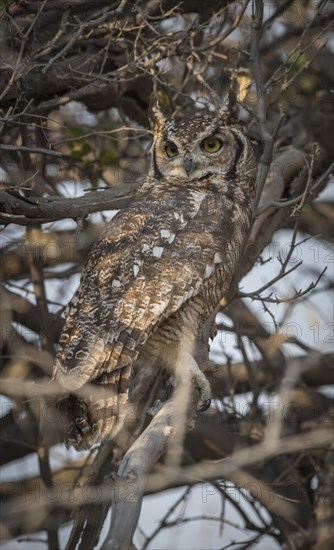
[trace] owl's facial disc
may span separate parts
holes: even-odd
[[[217,172],[217,161],[222,152],[224,144],[221,136],[213,135],[202,140],[198,140],[192,148],[186,147],[179,143],[176,144],[170,141],[165,143],[163,148],[164,152],[163,158],[160,157],[160,166],[164,168],[164,173],[170,177],[179,179],[192,180],[200,180],[207,175]]]
[[[232,130],[223,122],[213,117],[205,116],[195,118],[191,120],[179,121],[172,119],[166,122],[163,128],[159,128],[156,132],[153,149],[152,162],[152,170],[156,177],[166,177],[172,182],[179,184],[190,182],[203,182],[209,177],[219,176],[215,180],[219,186],[222,177],[233,169],[239,157],[240,145]]]

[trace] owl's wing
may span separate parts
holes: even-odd
[[[211,275],[216,264],[219,260],[217,242],[207,230],[208,217],[210,213],[210,206],[205,204],[205,193],[182,191],[174,199],[173,194],[158,200],[143,195],[127,210],[118,214],[108,225],[103,235],[95,245],[83,270],[80,285],[69,306],[66,321],[59,343],[57,358],[57,376],[63,387],[73,390],[98,377],[102,374],[127,365],[138,352],[143,344],[162,321],[180,308],[182,304],[197,293],[205,279]],[[193,201],[189,200],[189,193],[193,193]],[[185,213],[184,200],[188,207]]]
[[[55,367],[55,376],[62,386],[72,392],[89,382],[105,385],[117,395],[124,395],[133,362],[147,339],[157,328],[161,322],[175,312],[188,300],[198,292],[205,279],[211,275],[217,262],[217,241],[207,229],[210,210],[206,194],[185,189],[159,195],[156,189],[154,194],[149,190],[141,194],[126,211],[119,213],[108,225],[104,234],[94,247],[84,268],[79,288],[70,305],[65,325],[61,335]]]

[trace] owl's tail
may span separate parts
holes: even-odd
[[[88,449],[94,444],[115,437],[123,426],[127,415],[128,393],[128,387],[131,374],[131,366],[126,366],[105,374],[86,385],[74,394],[70,394],[58,404],[64,423],[64,438],[67,447],[73,446],[78,450]]]

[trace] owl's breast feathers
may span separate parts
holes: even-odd
[[[197,294],[207,279],[217,277],[223,278],[224,270],[228,271],[236,260],[236,255],[249,223],[249,212],[240,207],[224,208],[226,199],[211,191],[186,188],[172,188],[155,181],[153,186],[148,179],[128,209],[117,214],[109,223],[101,237],[95,244],[83,270],[80,285],[69,306],[67,317],[61,336],[55,364],[55,377],[67,391],[79,393],[88,382],[100,385],[114,394],[113,404],[118,395],[125,401],[126,389],[133,363],[145,342],[167,317],[179,310],[183,303]],[[98,415],[89,422],[106,422],[104,415],[90,412],[90,416]],[[94,399],[97,408],[106,406],[104,395]],[[73,435],[72,444],[78,435]]]

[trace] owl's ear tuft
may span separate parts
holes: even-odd
[[[238,110],[236,92],[232,85],[227,94],[225,105],[220,108],[219,114],[226,124],[236,124],[238,121]]]
[[[164,112],[163,108],[159,99],[155,96],[150,102],[148,114],[151,126],[154,132],[162,129],[165,124],[166,120],[166,116]]]

